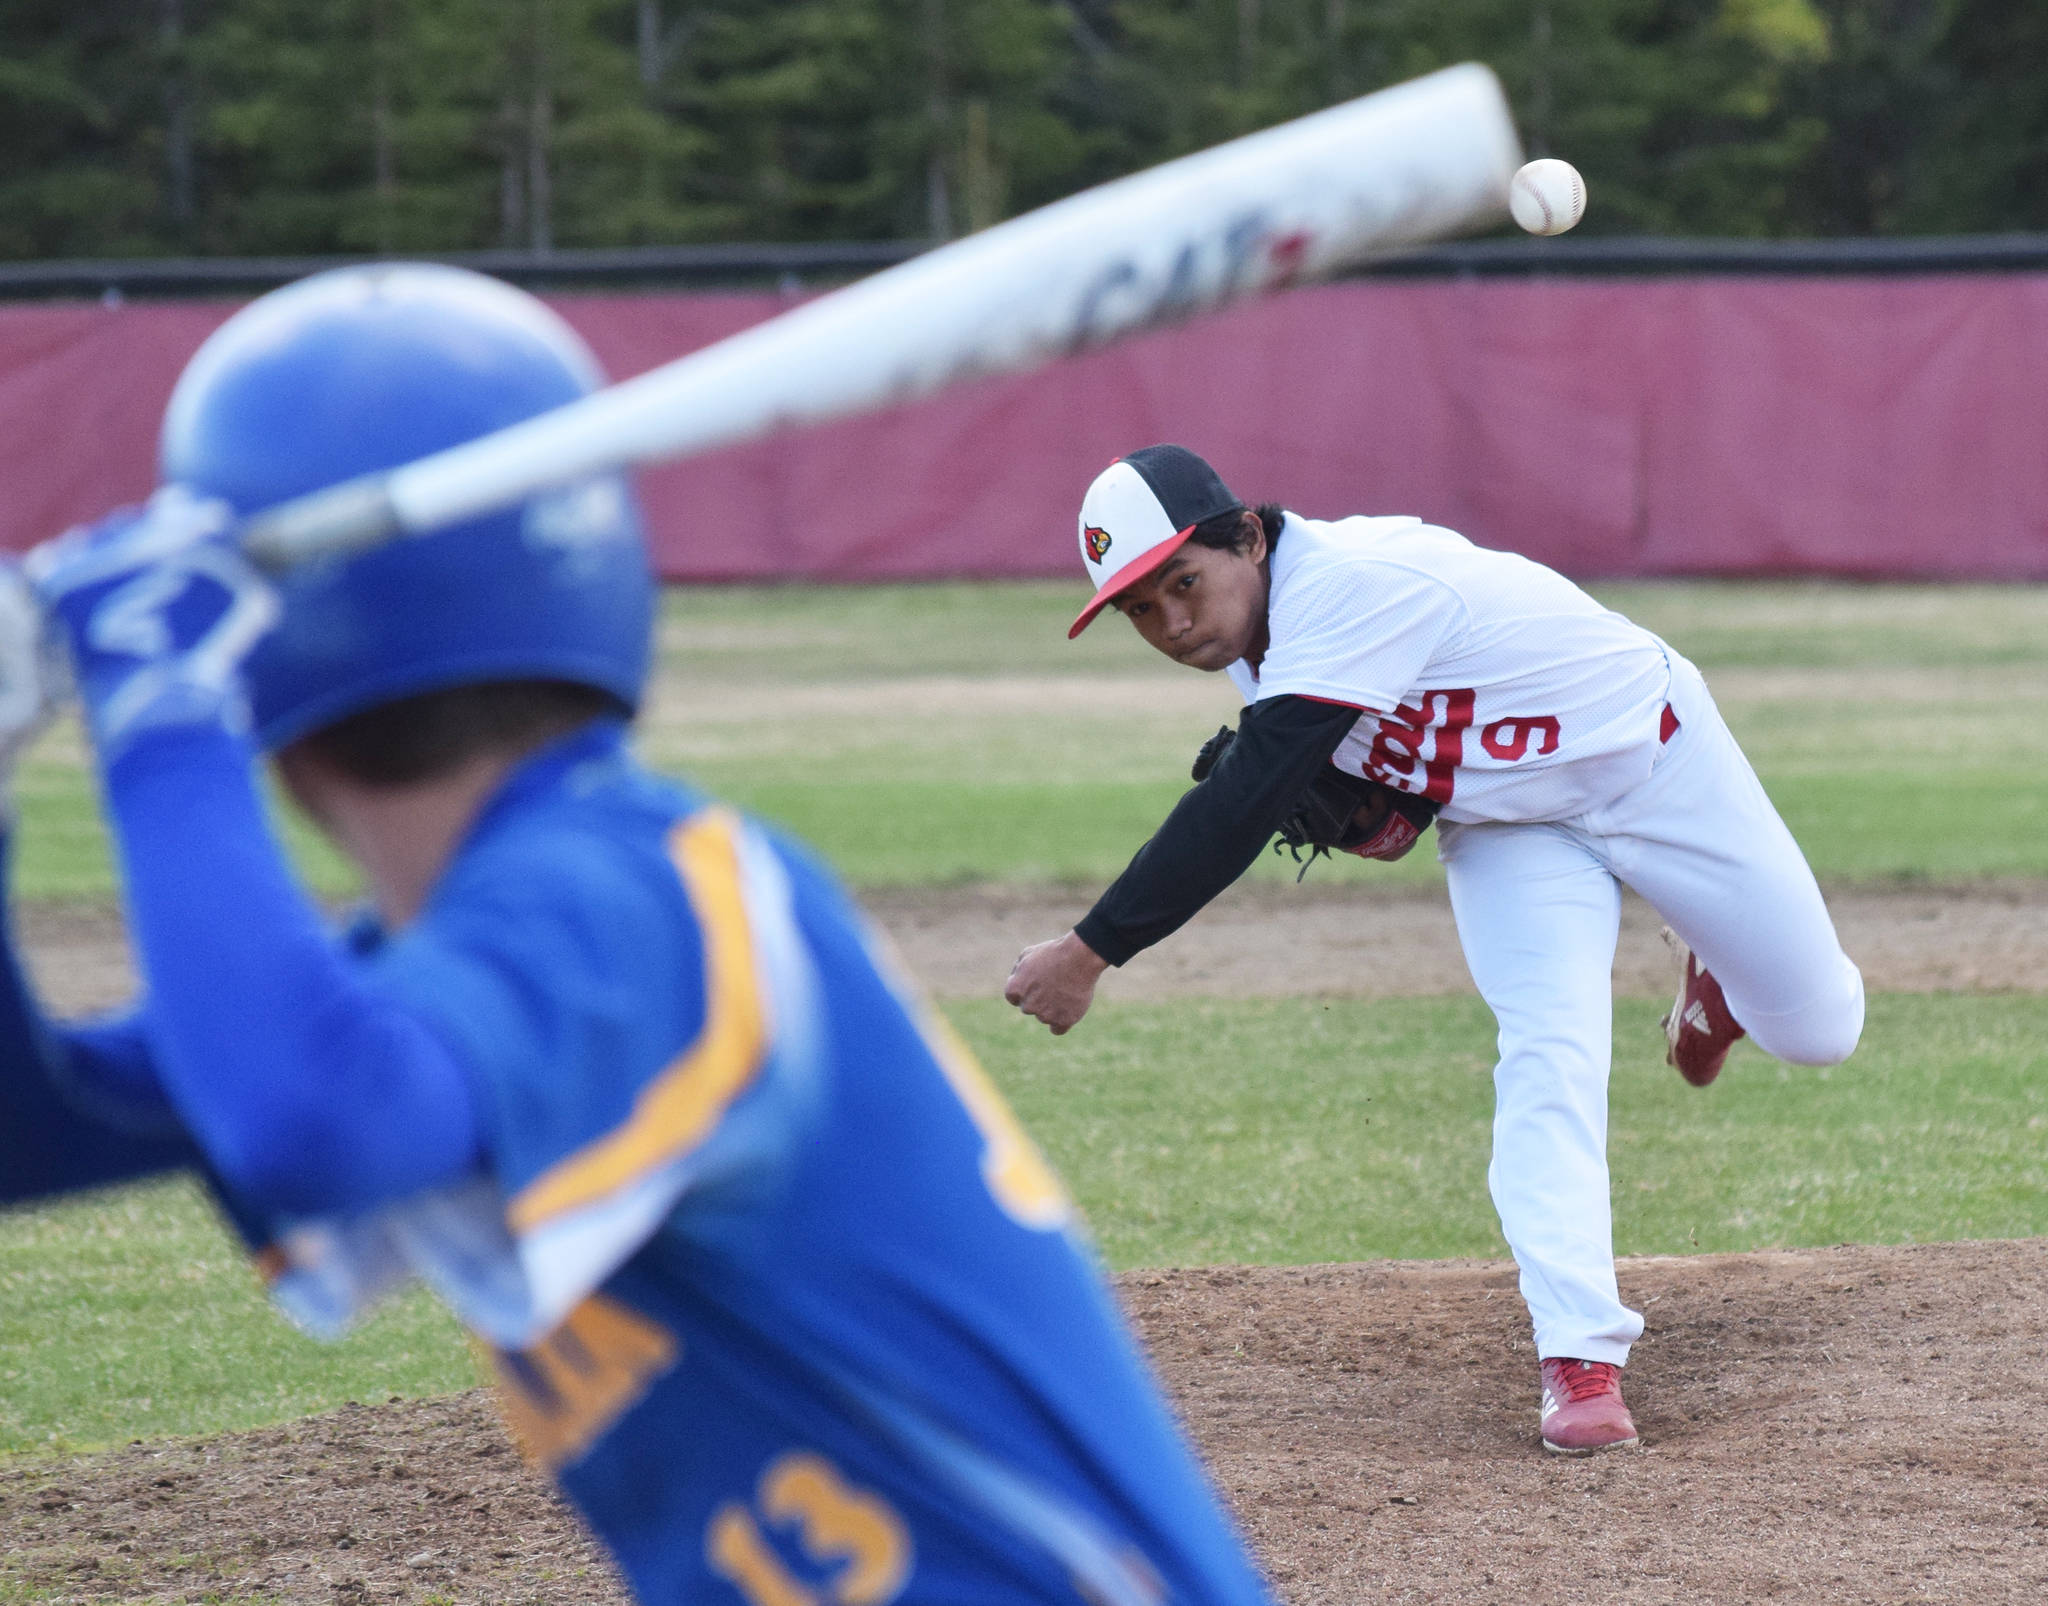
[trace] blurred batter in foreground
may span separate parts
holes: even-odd
[[[1194,669],[1226,671],[1247,702],[1232,741],[1206,748],[1197,784],[1072,933],[1024,951],[1005,988],[1008,1001],[1063,1034],[1086,1014],[1098,977],[1174,931],[1250,866],[1277,830],[1299,839],[1306,798],[1343,798],[1344,829],[1320,840],[1369,857],[1398,858],[1434,820],[1460,938],[1473,978],[1499,1024],[1491,1191],[1532,1318],[1542,1381],[1540,1436],[1546,1449],[1571,1455],[1638,1443],[1619,1380],[1643,1318],[1619,1300],[1613,1262],[1606,1133],[1614,961],[1622,885],[1635,889],[1667,920],[1682,966],[1676,1001],[1665,1021],[1670,1061],[1695,1086],[1710,1084],[1740,1036],[1795,1064],[1834,1065],[1855,1049],[1865,1011],[1861,975],[1842,951],[1812,874],[1688,660],[1547,568],[1406,516],[1308,520],[1276,506],[1247,507],[1196,453],[1167,444],[1134,452],[1097,476],[1080,509],[1081,557],[1096,591],[1069,631],[1077,635],[1106,605],[1124,614],[1149,646]]]
[[[631,490],[603,477],[457,529],[265,579],[239,556],[234,520],[302,493],[420,456],[567,402],[601,383],[592,357],[556,315],[518,290],[454,269],[384,265],[323,275],[255,302],[215,333],[186,369],[165,418],[159,495],[35,553],[28,572],[69,647],[98,758],[147,996],[114,1021],[48,1027],[9,956],[0,971],[0,1196],[19,1199],[191,1165],[208,1176],[291,1314],[318,1333],[337,1332],[400,1279],[423,1276],[493,1351],[510,1421],[651,1604],[1257,1606],[1269,1600],[1111,1305],[1058,1183],[974,1060],[894,973],[862,916],[804,851],[634,761],[626,732],[645,683],[654,597]],[[374,906],[337,938],[294,879],[266,821],[253,774],[257,756],[362,870]],[[15,576],[10,690],[33,673],[34,617]],[[12,697],[8,736],[30,727],[33,699]]]

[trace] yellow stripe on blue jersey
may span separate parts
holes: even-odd
[[[507,1219],[515,1232],[527,1233],[549,1221],[590,1204],[688,1152],[707,1137],[730,1106],[756,1078],[769,1050],[766,1006],[752,940],[741,869],[738,817],[726,809],[710,809],[678,824],[668,836],[669,855],[691,901],[703,935],[706,1005],[699,1036],[642,1090],[622,1125],[542,1172],[510,1202]]]
[[[1056,1172],[1015,1114],[968,1044],[926,998],[885,933],[863,923],[863,942],[877,970],[891,986],[982,1138],[981,1175],[993,1199],[1013,1221],[1032,1230],[1053,1231],[1067,1227],[1073,1215],[1071,1200]]]
[[[1067,1226],[1072,1216],[1071,1202],[1060,1179],[967,1044],[944,1018],[920,1001],[917,1020],[935,1059],[984,1140],[980,1169],[986,1186],[1001,1209],[1020,1225],[1037,1230],[1056,1230]]]

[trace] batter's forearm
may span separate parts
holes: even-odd
[[[141,1131],[80,1099],[96,1067],[80,1060],[90,1049],[52,1037],[37,1044],[10,1021],[0,1032],[6,1046],[0,1049],[0,1203],[19,1203],[86,1188],[104,1186],[201,1165],[198,1147],[174,1125]]]
[[[46,1022],[36,1003],[7,931],[0,927],[0,1203],[20,1202],[178,1169],[197,1162],[197,1151],[154,1092],[140,1027],[131,1019],[66,1030]],[[0,836],[0,897],[4,897],[6,843]]]

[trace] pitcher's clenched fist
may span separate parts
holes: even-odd
[[[1005,1000],[1049,1027],[1054,1035],[1063,1035],[1079,1021],[1091,1006],[1095,985],[1108,964],[1072,931],[1064,936],[1025,948],[1014,964],[1004,991]]]

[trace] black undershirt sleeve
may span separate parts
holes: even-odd
[[[1207,778],[1183,795],[1162,825],[1074,930],[1084,943],[1106,961],[1117,966],[1179,928],[1250,866],[1359,717],[1359,708],[1285,694],[1248,705],[1240,719],[1238,735]]]

